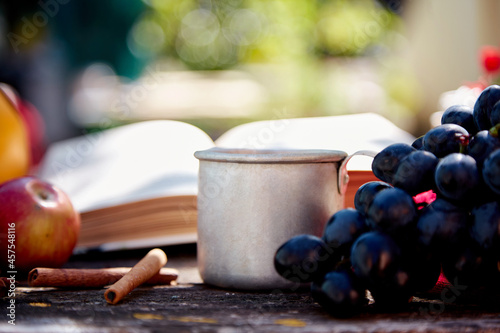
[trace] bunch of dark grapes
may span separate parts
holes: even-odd
[[[450,107],[443,114],[440,125],[433,128],[410,145],[399,143],[388,146],[374,157],[371,170],[379,180],[366,183],[357,190],[354,201],[355,208],[346,208],[335,213],[327,222],[322,237],[299,235],[282,244],[275,254],[275,269],[286,278],[310,284],[312,297],[329,312],[336,316],[349,316],[362,310],[368,303],[366,296],[369,290],[376,306],[389,309],[402,309],[418,293],[427,292],[435,287],[437,282],[444,279],[465,291],[480,291],[490,295],[497,295],[500,275],[500,87],[492,84],[481,93],[473,108],[460,105]]]

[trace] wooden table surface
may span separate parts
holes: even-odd
[[[1,312],[0,332],[221,332],[500,332],[500,304],[496,304],[485,307],[461,301],[460,295],[455,298],[449,289],[443,296],[414,298],[407,308],[395,313],[383,313],[370,306],[364,313],[345,319],[333,318],[311,299],[308,290],[278,294],[217,289],[203,284],[196,267],[196,249],[194,245],[163,247],[169,259],[166,267],[176,268],[180,271],[177,286],[138,287],[117,305],[108,305],[104,298],[104,289],[68,290],[49,288],[29,288],[22,283],[17,286],[15,299],[16,309],[15,326],[8,324],[7,309],[9,298],[1,299]],[[148,250],[112,252],[74,256],[65,267],[78,268],[93,268],[127,266],[134,266]]]

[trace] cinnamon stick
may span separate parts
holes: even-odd
[[[160,249],[156,248],[152,250],[142,259],[128,272],[119,280],[107,289],[104,295],[107,302],[111,304],[116,304],[125,296],[138,286],[142,284],[158,273],[161,268],[166,264],[167,260],[166,254]]]
[[[96,269],[57,269],[40,267],[30,271],[28,277],[28,284],[32,287],[49,287],[72,288],[100,288],[115,283],[132,269],[129,267],[123,267]],[[144,283],[151,285],[169,285],[178,278],[178,271],[174,269],[162,267],[160,271]]]

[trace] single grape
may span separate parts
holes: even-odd
[[[466,229],[469,216],[468,210],[462,208],[443,198],[438,198],[426,207],[422,209],[417,222],[417,230],[419,243],[425,248],[429,249],[433,255],[441,257],[445,252],[452,251],[457,245],[461,243],[466,233]]]
[[[440,158],[452,153],[460,152],[462,146],[466,145],[469,135],[466,129],[459,125],[453,124],[442,124],[431,129],[424,135],[423,142],[423,149],[432,153],[437,157]]]
[[[489,119],[490,119],[490,123],[494,126],[500,123],[500,103],[497,101],[493,106]]]
[[[405,231],[417,218],[417,207],[411,195],[400,189],[396,188],[391,188],[380,192],[375,196],[368,210],[367,217],[367,222],[370,227],[389,233],[401,233],[401,231]]]
[[[446,256],[442,259],[442,267],[443,273],[448,280],[454,287],[462,292],[488,287],[491,291],[498,287],[498,282],[500,279],[500,274],[498,264],[498,258],[487,254],[469,239],[462,242],[461,246],[452,252],[448,252]]]
[[[370,231],[360,236],[353,245],[351,251],[351,261],[354,272],[359,278],[370,286],[381,285],[393,278],[400,266],[401,259],[401,252],[399,247],[393,239],[388,235],[379,231]]]
[[[479,206],[495,200],[500,202],[500,194],[495,193],[484,181],[482,178],[479,186],[476,192],[476,195],[470,199],[471,200],[467,203],[467,207],[471,209],[476,206]]]
[[[456,124],[461,126],[466,129],[469,134],[474,135],[478,130],[475,124],[473,114],[473,110],[470,106],[464,105],[454,105],[447,108],[444,112],[441,118],[441,124]]]
[[[442,195],[451,200],[465,202],[473,197],[477,191],[480,185],[480,176],[475,159],[473,157],[459,153],[453,153],[440,160],[436,168],[435,175],[435,181],[437,189]]]
[[[354,201],[354,205],[357,210],[362,214],[366,215],[370,204],[377,193],[383,190],[394,187],[386,182],[378,181],[372,181],[364,184],[359,187],[355,194]]]
[[[419,150],[423,148],[423,140],[424,136],[423,135],[417,138],[412,142],[411,146],[416,149]]]
[[[500,139],[496,136],[491,135],[490,131],[486,130],[480,131],[470,139],[467,153],[475,159],[478,167],[482,167],[485,159],[495,150],[500,148]]]
[[[433,288],[438,280],[441,273],[441,266],[440,257],[432,250],[430,246],[423,245],[418,238],[419,234],[416,228],[410,230],[404,237],[393,237],[394,241],[397,243],[401,250],[403,260],[400,265],[400,271],[406,272],[409,280],[407,281],[406,288],[411,290],[414,292],[424,292]]]
[[[476,193],[476,194],[471,201],[474,205],[480,205],[493,200],[500,200],[500,193],[495,193],[491,187],[486,183],[484,175],[484,162],[492,153],[500,148],[500,138],[494,129],[489,130],[491,131],[484,130],[480,131],[470,139],[468,147],[468,155],[472,156],[475,160],[480,174],[480,184]],[[493,172],[493,178],[495,175]]]
[[[425,292],[431,290],[436,284],[439,279],[441,272],[441,262],[438,256],[434,255],[429,251],[421,251],[414,249],[410,255],[405,255],[406,260],[405,261],[404,266],[409,275],[409,287],[416,292]]]
[[[438,158],[433,154],[427,151],[419,150],[411,153],[404,157],[397,168],[393,178],[393,186],[404,190],[408,193],[413,196],[418,194],[435,188],[434,175],[436,167],[438,163]]]
[[[274,258],[274,265],[277,272],[283,277],[291,281],[299,283],[304,283],[311,282],[315,279],[322,277],[325,273],[333,269],[333,265],[330,253],[330,250],[321,238],[312,235],[302,234],[293,237],[280,246],[276,252]]]
[[[493,251],[500,254],[500,204],[496,201],[491,201],[493,202],[486,203],[471,210],[471,228],[470,232],[471,236],[484,251]]]
[[[327,273],[322,279],[315,281],[311,284],[311,292],[313,299],[332,315],[336,317],[348,317],[357,313],[368,303],[365,294],[365,289],[363,284],[351,271],[342,269]]]
[[[473,115],[476,126],[479,130],[489,130],[493,125],[491,122],[490,117],[492,110],[494,106],[500,99],[500,86],[496,85],[490,85],[482,91],[474,105]]]
[[[486,159],[483,166],[482,170],[482,174],[484,181],[488,186],[491,190],[497,194],[500,194],[500,150],[494,150]]]
[[[357,210],[353,208],[345,208],[333,214],[327,222],[322,238],[325,242],[332,250],[338,261],[339,261],[344,257],[349,257],[352,244],[361,234],[367,231],[367,227],[364,216]]]
[[[405,259],[400,248],[391,236],[381,232],[373,231],[364,234],[353,244],[351,256],[352,265],[354,272],[366,286],[371,293],[375,301],[375,305],[386,310],[401,309],[401,306],[407,304],[413,293],[409,273],[403,269],[401,265]]]
[[[427,291],[433,288],[438,280],[441,273],[441,263],[438,257],[433,255],[429,249],[418,244],[417,240],[406,237],[407,240],[392,237],[393,241],[397,244],[400,250],[401,256],[398,266],[393,275],[388,275],[381,281],[377,283],[369,285],[369,289],[375,301],[375,305],[386,310],[398,310],[408,305],[408,301],[418,292],[422,292]]]
[[[407,155],[412,152],[416,150],[416,149],[407,144],[401,143],[396,143],[388,146],[378,153],[374,158],[372,162],[372,170],[375,176],[379,179],[385,182],[392,184],[393,176],[395,172],[397,167],[402,159]]]
[[[370,285],[369,290],[375,302],[375,306],[386,311],[400,311],[406,307],[411,299],[415,291],[412,289],[411,282],[410,273],[402,269],[398,269],[391,277],[386,278],[384,282]]]

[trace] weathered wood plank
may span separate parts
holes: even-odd
[[[104,289],[68,290],[18,287],[16,298],[16,326],[7,325],[7,315],[2,315],[0,322],[0,332],[154,332],[192,332],[225,332],[229,331],[248,332],[293,332],[297,331],[318,332],[500,332],[500,304],[481,306],[468,303],[444,302],[438,299],[415,298],[406,309],[396,313],[381,313],[371,306],[363,313],[348,319],[337,319],[330,316],[312,300],[308,291],[278,293],[233,291],[214,288],[202,284],[197,274],[194,248],[184,247],[174,251],[166,249],[169,260],[167,266],[179,269],[179,284],[175,286],[139,287],[127,296],[118,305],[110,305],[104,300]],[[124,252],[115,256],[105,254],[97,257],[73,258],[67,267],[101,267],[133,265],[144,253],[140,252]],[[5,314],[8,298],[0,301],[1,313]]]

